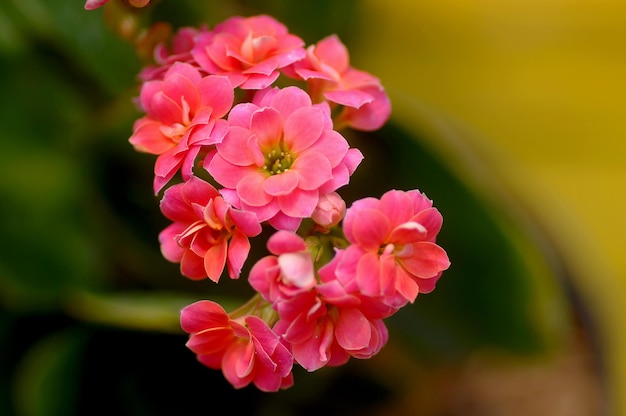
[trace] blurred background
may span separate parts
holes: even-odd
[[[280,415],[529,415],[626,415],[626,337],[621,319],[626,295],[625,163],[626,105],[626,3],[618,0],[446,0],[435,2],[402,0],[232,1],[161,0],[142,10],[126,9],[113,0],[97,11],[83,11],[83,0],[4,0],[0,5],[0,231],[0,415],[200,415],[213,413],[219,400],[237,414]],[[144,62],[131,41],[120,35],[161,20],[175,27],[217,23],[232,15],[272,14],[309,45],[335,32],[350,49],[352,64],[379,77],[392,98],[393,120],[376,133],[346,135],[366,156],[343,195],[348,199],[381,195],[385,190],[418,188],[431,197],[445,218],[439,241],[453,262],[434,290],[389,319],[390,341],[377,357],[311,373],[296,370],[294,388],[268,395],[249,387],[236,392],[218,372],[201,367],[184,345],[186,338],[177,325],[179,308],[202,298],[229,301],[250,295],[245,282],[187,282],[159,253],[157,235],[167,224],[151,191],[153,156],[136,153],[127,141],[138,113],[132,102],[138,91],[136,75]]]

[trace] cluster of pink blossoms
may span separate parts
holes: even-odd
[[[292,386],[294,363],[310,371],[343,364],[351,357],[362,359],[374,356],[386,343],[389,335],[383,321],[422,293],[431,292],[441,274],[450,264],[445,251],[434,242],[442,224],[442,216],[422,192],[391,190],[378,199],[371,197],[357,200],[349,208],[337,191],[346,185],[364,157],[338,130],[346,128],[368,131],[380,128],[390,116],[390,102],[377,77],[351,67],[347,49],[335,35],[308,46],[272,16],[232,17],[212,28],[180,28],[168,45],[158,45],[153,64],[140,72],[141,88],[137,103],[145,115],[135,122],[130,142],[137,150],[155,155],[154,192],[162,195],[161,211],[172,223],[158,235],[165,259],[179,263],[181,274],[191,279],[209,279],[217,283],[223,274],[238,280],[251,249],[251,242],[265,227],[275,231],[266,243],[269,254],[250,267],[249,282],[258,294],[236,310],[227,312],[218,303],[203,299],[182,309],[181,326],[190,336],[187,345],[204,365],[221,371],[236,389],[252,383],[265,392]]]

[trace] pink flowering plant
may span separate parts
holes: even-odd
[[[179,263],[182,276],[194,280],[239,279],[247,269],[247,281],[256,294],[231,312],[213,300],[199,300],[181,310],[181,328],[190,336],[187,345],[208,368],[219,369],[236,389],[252,384],[261,390],[271,392],[293,386],[293,366],[298,365],[309,371],[345,364],[350,358],[367,359],[377,354],[390,338],[384,320],[409,303],[415,302],[419,293],[430,293],[450,263],[446,253],[435,241],[444,221],[430,199],[418,190],[390,190],[379,196],[369,196],[347,204],[340,194],[365,158],[362,152],[351,145],[343,132],[347,129],[373,131],[384,125],[390,116],[391,102],[377,77],[351,66],[347,47],[333,34],[310,46],[271,16],[261,15],[249,17],[231,17],[212,27],[180,28],[168,44],[156,45],[153,61],[139,72],[140,88],[136,103],[143,114],[134,124],[129,143],[138,151],[155,155],[153,192],[161,198],[160,210],[171,223],[158,235],[162,253],[169,262]],[[251,265],[248,261],[253,243],[268,251]],[[102,5],[105,1],[87,1],[88,10]],[[147,2],[130,2],[139,6]]]

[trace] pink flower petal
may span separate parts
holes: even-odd
[[[245,176],[237,183],[236,188],[242,202],[245,202],[247,205],[260,207],[268,204],[272,201],[272,197],[263,190],[265,186],[265,182],[267,179],[264,174],[258,172],[250,171],[250,173]]]
[[[244,128],[248,130],[250,129],[250,121],[252,117],[253,113],[259,110],[259,106],[255,104],[246,102],[235,105],[231,110],[228,116],[228,120],[231,127],[236,126]]]
[[[330,101],[341,105],[350,107],[356,109],[358,109],[364,105],[370,103],[374,101],[374,97],[368,93],[360,90],[337,90],[335,91],[328,91],[324,93],[324,97]]]
[[[398,268],[396,272],[395,288],[397,292],[401,295],[401,299],[407,300],[392,306],[401,307],[408,301],[413,303],[418,295],[419,292],[422,292],[421,287],[416,280],[406,273],[402,268]]]
[[[228,246],[227,241],[221,240],[220,242],[210,247],[204,256],[204,271],[209,279],[217,283],[220,278],[225,266],[227,258],[227,250]]]
[[[228,246],[228,270],[229,276],[233,279],[239,278],[244,263],[248,256],[251,246],[247,236],[237,228],[233,233]]]
[[[308,191],[316,190],[332,178],[332,171],[330,163],[324,156],[318,153],[311,152],[307,152],[296,159],[292,166],[290,172],[297,176],[297,182],[298,188]]]
[[[185,250],[182,257],[180,261],[180,270],[182,275],[189,278],[193,280],[198,280],[206,278],[206,273],[204,265],[204,259],[200,257],[194,253],[190,250]]]
[[[317,141],[310,146],[308,150],[311,152],[319,153],[325,156],[334,168],[344,161],[345,158],[349,149],[349,145],[345,138],[339,133],[333,130],[325,130]],[[352,149],[360,153],[357,149]]]
[[[446,253],[443,249],[434,243],[430,242],[420,242],[415,244],[414,245],[414,255],[408,258],[402,258],[402,266],[406,268],[409,273],[420,278],[429,278],[433,277],[450,266],[450,262]]]
[[[186,153],[178,151],[178,148],[173,148],[158,156],[155,163],[154,169],[155,175],[170,179],[175,173],[182,165],[183,160]]]
[[[175,222],[193,222],[195,219],[194,213],[186,202],[183,196],[183,187],[174,185],[166,190],[160,203],[160,207],[161,211],[165,217]]]
[[[84,7],[85,10],[94,10],[102,6],[109,1],[107,0],[86,0]]]
[[[388,241],[392,242],[395,244],[408,244],[416,242],[424,239],[428,232],[428,231],[424,226],[417,222],[413,221],[409,221],[395,228],[388,237]]]
[[[278,230],[296,231],[300,226],[302,222],[302,217],[291,217],[280,211],[278,211],[274,214],[268,219],[268,223],[274,228]]]
[[[302,251],[306,250],[307,246],[303,239],[301,237],[294,233],[286,231],[277,231],[267,240],[267,246],[271,253],[278,255],[286,253]]]
[[[239,87],[243,89],[254,90],[258,90],[263,89],[273,84],[278,78],[280,74],[278,71],[274,71],[268,75],[258,74],[247,74],[246,80],[240,83]]]
[[[391,230],[389,220],[384,214],[377,210],[369,209],[362,209],[355,213],[352,225],[352,236],[354,239],[352,242],[359,244],[366,250],[378,250],[381,245],[385,242]]]
[[[168,261],[176,263],[180,261],[185,251],[177,242],[175,237],[187,227],[178,223],[173,223],[164,229],[159,235],[159,240],[161,247],[161,253]]]
[[[299,179],[299,175],[293,169],[285,172],[268,176],[262,183],[262,189],[264,193],[273,197],[292,194],[298,185]],[[258,187],[255,192],[259,192]]]
[[[435,276],[427,279],[420,279],[419,282],[415,282],[419,285],[419,291],[422,293],[428,293],[432,292],[435,288],[438,281],[441,276],[442,273],[440,273]]]
[[[339,39],[336,35],[330,35],[318,42],[315,46],[315,55],[326,64],[330,66],[339,73],[342,73],[348,69],[349,65],[349,56],[348,51],[344,44]]]
[[[419,223],[424,226],[427,230],[427,234],[424,238],[424,240],[429,241],[433,240],[442,228],[443,218],[441,214],[437,209],[433,207],[434,208],[428,208],[420,212],[411,220]]]
[[[301,288],[309,288],[314,286],[316,281],[313,265],[313,260],[308,252],[293,252],[281,254],[278,258],[278,265],[280,266],[283,278],[295,286]]]
[[[282,195],[277,198],[279,206],[281,211],[288,216],[299,218],[305,218],[310,217],[316,206],[319,200],[319,195],[317,191],[318,190],[308,191],[301,190],[287,195]]]
[[[189,108],[194,109],[198,107],[200,102],[199,92],[197,88],[197,84],[200,80],[199,74],[194,68],[187,64],[177,63],[166,75],[165,82],[163,82],[163,87],[162,91],[164,95],[170,98],[177,103],[184,100],[187,104]],[[191,68],[193,80],[184,73],[184,68]]]
[[[253,131],[257,138],[259,146],[263,147],[270,146],[277,144],[282,136],[283,120],[279,112],[272,108],[266,107],[254,112],[250,121],[250,130]]]
[[[256,214],[258,221],[263,222],[269,220],[275,217],[279,212],[279,208],[278,203],[276,199],[272,199],[268,204],[259,206],[254,206],[246,204],[245,201],[240,201],[241,209],[253,212]],[[276,228],[279,229],[287,229],[285,228]]]
[[[323,130],[324,122],[323,124],[324,115],[319,109],[312,107],[303,107],[292,112],[285,121],[284,130],[284,138],[285,142],[293,152],[297,153],[310,147],[313,143],[319,139]]]
[[[231,344],[225,353],[222,362],[222,370],[226,379],[237,389],[247,386],[252,380],[253,376],[252,371],[254,367],[254,347],[251,341],[246,342],[239,342]]]
[[[207,170],[218,183],[227,188],[236,188],[240,182],[246,177],[250,175],[256,176],[260,175],[257,168],[254,166],[240,168],[233,165],[227,161],[218,153],[210,161]]]
[[[329,354],[330,346],[333,340],[333,324],[327,319],[325,324],[320,325],[315,336],[304,342],[292,345],[292,352],[295,360],[304,368],[310,372],[317,370],[325,366],[330,359]]]
[[[341,115],[335,120],[339,123],[344,122],[348,125],[358,130],[365,131],[371,131],[380,129],[389,118],[391,111],[391,103],[386,93],[380,88],[373,87],[363,90],[374,97],[373,101],[363,105],[357,109],[349,107],[345,107]]]
[[[201,101],[200,105],[211,107],[213,110],[214,117],[220,118],[226,115],[231,109],[234,99],[234,90],[227,77],[217,76],[208,76],[199,81],[197,87]]]
[[[160,121],[163,125],[171,125],[177,123],[183,123],[185,115],[183,114],[183,110],[180,104],[170,97],[166,95],[164,91],[159,91],[152,96],[149,108],[147,110],[148,116]]]
[[[287,119],[294,111],[304,107],[310,107],[312,103],[309,95],[304,91],[296,87],[290,86],[280,90],[272,97],[270,105],[272,107],[279,111],[283,117],[283,119]]]
[[[370,324],[366,317],[356,308],[342,308],[336,323],[335,336],[338,343],[341,347],[349,351],[362,349],[368,346],[372,337],[372,333]]]
[[[201,331],[213,327],[228,326],[229,318],[222,306],[215,302],[204,300],[193,303],[183,308],[181,312],[181,327],[187,332],[192,333]]]
[[[391,190],[384,193],[381,198],[378,209],[382,212],[389,218],[392,228],[395,228],[410,220],[414,213],[413,210],[412,198],[405,192],[397,190]]]
[[[378,256],[374,253],[368,252],[363,255],[358,261],[356,269],[356,278],[359,287],[364,295],[369,296],[380,296],[384,294],[381,284],[382,277],[380,271]]]
[[[231,165],[238,166],[247,166],[259,163],[263,163],[263,157],[257,146],[249,145],[251,137],[253,134],[250,130],[232,125],[229,130],[223,141],[217,147],[218,154]]]
[[[161,123],[147,117],[145,117],[138,120],[133,127],[133,133],[129,140],[136,150],[143,152],[154,154],[161,154],[171,149],[176,146],[176,143],[162,133],[161,128],[160,130]]]

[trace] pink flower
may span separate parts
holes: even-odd
[[[354,266],[352,269],[346,267],[346,263],[343,257],[345,250],[335,249],[335,255],[331,261],[320,268],[318,272],[320,283],[315,287],[325,301],[338,307],[357,307],[368,320],[375,320],[387,318],[397,312],[399,307],[390,304],[387,298],[379,296],[373,296],[362,293],[355,278]]]
[[[309,290],[275,304],[280,318],[273,328],[276,333],[281,336],[290,347],[295,361],[308,371],[314,371],[327,365],[332,366],[340,366],[349,360],[350,355],[337,344],[334,335],[334,326],[332,321],[329,317],[329,312],[326,305],[315,290]]]
[[[296,62],[285,71],[289,75],[307,81],[309,91],[315,102],[325,99],[333,103],[344,106],[343,110],[336,120],[336,124],[344,123],[356,129],[367,131],[379,129],[388,120],[391,110],[390,101],[384,89],[377,78],[366,72],[358,70],[350,66],[348,50],[336,35],[331,35],[308,47],[306,51],[306,58]]]
[[[109,1],[107,0],[87,0],[84,6],[85,10],[93,10],[99,8]],[[131,6],[139,8],[148,5],[150,0],[126,0]]]
[[[261,222],[268,220],[274,228],[295,231],[303,218],[309,218],[319,203],[320,196],[327,194],[346,184],[363,157],[358,149],[350,149],[344,137],[334,130],[327,105],[313,106],[306,92],[296,87],[288,87],[281,90],[274,89],[262,95],[257,103],[243,103],[234,107],[229,114],[230,129],[223,141],[216,146],[216,153],[205,166],[218,183],[225,187],[221,192],[230,203],[244,210],[255,212]]]
[[[292,367],[293,361],[291,354],[281,340],[267,325],[264,321],[255,316],[247,316],[232,320],[220,305],[212,301],[204,300],[192,304],[184,308],[181,313],[181,325],[184,331],[190,334],[187,347],[196,354],[199,361],[208,367],[214,369],[221,369],[226,379],[236,388],[243,388],[252,382],[262,391],[271,392],[290,387],[293,383]]]
[[[378,353],[388,340],[388,332],[382,320],[369,317],[362,309],[358,297],[336,291],[337,285],[322,291],[332,296],[328,300],[324,294],[315,290],[304,292],[276,304],[280,318],[274,327],[274,331],[290,344],[294,360],[308,371],[314,371],[324,366],[336,366],[344,364],[351,357],[362,359],[369,358]]]
[[[150,65],[146,67],[140,72],[139,77],[144,82],[163,78],[163,76],[172,65],[177,62],[184,62],[196,67],[198,66],[194,60],[191,52],[195,44],[195,38],[198,34],[208,32],[207,28],[181,27],[173,37],[169,46],[164,43],[157,44],[154,50],[154,60],[157,65]]]
[[[158,193],[173,177],[180,168],[184,181],[191,176],[195,160],[203,147],[214,145],[222,140],[228,129],[227,121],[222,119],[231,108],[234,98],[233,88],[225,77],[213,76],[202,77],[197,69],[187,63],[174,63],[166,73],[163,80],[155,80],[144,83],[140,95],[140,104],[147,115],[136,121],[130,141],[137,150],[158,155],[155,165],[154,192]]]
[[[303,239],[294,233],[286,231],[278,231],[268,239],[267,246],[269,250],[273,255],[267,256],[258,261],[252,268],[249,275],[249,284],[268,301],[275,304],[282,299],[288,299],[299,293],[305,292],[313,288],[316,283],[313,260]]]
[[[416,190],[406,192],[394,190],[385,193],[380,200],[373,198],[366,198],[355,202],[347,211],[343,224],[345,236],[351,244],[340,255],[335,272],[346,285],[352,279],[363,295],[386,298],[390,305],[399,307],[408,301],[413,302],[419,292],[426,293],[432,291],[443,270],[447,269],[450,264],[446,252],[434,242],[442,224],[442,216],[425,195]]]
[[[228,19],[217,25],[212,32],[204,33],[197,37],[195,46],[192,53],[195,59],[204,70],[211,74],[226,75],[234,86],[244,89],[261,89],[269,86],[278,78],[280,69],[304,57],[305,51],[303,47],[304,43],[299,37],[288,33],[287,28],[270,16],[261,15],[247,18],[237,16]]]
[[[159,236],[162,253],[167,260],[180,263],[181,273],[192,279],[203,279],[207,277],[217,283],[227,263],[230,278],[238,278],[243,264],[248,256],[250,248],[248,237],[257,236],[261,231],[261,226],[253,213],[240,211],[231,207],[212,185],[192,175],[186,182],[174,185],[166,190],[160,205],[164,215],[174,222],[162,231]]]
[[[312,214],[311,217],[315,223],[324,229],[327,229],[336,225],[343,219],[346,211],[346,203],[337,192],[331,192],[320,197],[318,204]]]

